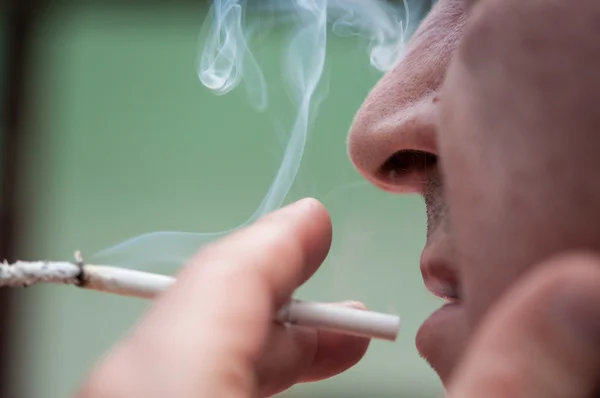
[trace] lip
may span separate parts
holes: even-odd
[[[418,351],[422,357],[426,360],[439,376],[444,384],[449,380],[458,358],[462,349],[462,341],[464,322],[462,322],[463,316],[463,307],[459,302],[447,303],[435,311],[426,319],[418,330],[415,343]]]
[[[449,261],[448,251],[443,246],[442,242],[438,241],[427,245],[422,254],[420,267],[425,285],[432,294],[445,300],[445,304],[431,314],[420,327],[416,339],[416,345],[419,352],[430,364],[443,380],[449,376],[454,366],[454,361],[457,356],[455,351],[462,345],[463,309],[458,288],[459,284],[457,274],[453,266]]]
[[[459,301],[460,298],[459,285],[457,274],[453,267],[444,259],[431,253],[426,248],[421,257],[421,271],[424,283],[427,289],[435,296],[451,302]]]
[[[449,323],[453,321],[454,317],[458,315],[458,312],[461,307],[459,302],[448,302],[430,314],[423,323],[419,329],[419,334],[423,333],[431,335],[434,334],[438,334],[440,328],[449,327]],[[417,347],[420,348],[428,348],[426,347]]]

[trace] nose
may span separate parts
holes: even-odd
[[[371,182],[385,190],[395,192],[421,192],[431,170],[437,165],[437,118],[438,98],[437,93],[430,90],[408,93],[397,90],[399,81],[405,80],[395,72],[390,72],[375,88],[357,114],[349,136],[348,149],[351,160],[360,173]]]
[[[444,0],[438,2],[417,30],[408,44],[406,53],[402,61],[377,84],[357,114],[350,132],[348,147],[350,158],[360,173],[377,186],[392,192],[413,192],[422,193],[430,171],[435,169],[437,158],[438,108],[443,100],[440,91],[450,59],[457,46],[466,18],[462,0]]]

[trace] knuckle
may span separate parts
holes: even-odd
[[[224,364],[214,371],[212,375],[207,380],[199,378],[197,380],[198,384],[194,390],[205,393],[197,396],[218,396],[226,392],[226,395],[232,397],[239,397],[248,396],[250,392],[254,392],[257,388],[257,384],[253,373],[247,365],[241,365],[233,361],[229,364]],[[223,391],[214,391],[214,389],[219,390]]]

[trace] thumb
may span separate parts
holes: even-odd
[[[514,289],[501,300],[482,324],[454,377],[449,387],[449,397],[454,398],[471,398],[480,397],[493,398],[508,397],[551,398],[559,397],[582,398],[589,396],[596,391],[600,373],[600,259],[585,255],[572,255],[553,259],[517,284]]]

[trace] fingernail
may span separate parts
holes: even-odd
[[[300,206],[306,203],[306,202],[310,200],[309,198],[301,198],[290,204],[291,207]]]
[[[554,296],[549,300],[548,307],[555,322],[558,329],[565,333],[566,338],[582,343],[587,346],[600,346],[600,303],[598,291],[591,291],[584,285],[573,283],[568,283],[558,289]]]
[[[296,215],[300,212],[301,214],[304,210],[303,207],[306,207],[306,199],[300,199],[300,200],[290,203],[278,209],[273,212],[266,215],[265,217],[269,217],[273,215],[280,216],[287,216]]]
[[[295,208],[300,208],[305,207],[309,208],[318,206],[321,204],[317,199],[309,197],[307,197],[299,200],[291,204],[290,207]]]

